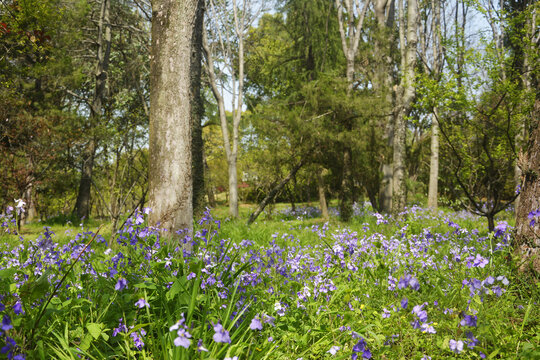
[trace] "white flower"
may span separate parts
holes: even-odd
[[[338,346],[332,346],[329,351],[326,352],[332,354],[330,355],[335,355],[340,349],[340,347]]]
[[[16,204],[17,214],[20,214],[25,212],[24,207],[27,204],[22,200],[24,199],[15,199]]]

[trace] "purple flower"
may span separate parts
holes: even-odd
[[[205,348],[203,344],[202,339],[199,339],[197,345],[197,350],[199,353],[203,351],[208,352],[208,349]]]
[[[483,268],[490,262],[485,258],[480,255],[481,254],[476,254],[476,258],[474,260],[473,267],[478,267]]]
[[[452,339],[449,342],[449,349],[459,354],[463,349],[463,342],[460,340],[457,341]]]
[[[4,315],[2,320],[2,324],[0,328],[4,331],[7,331],[13,328],[13,327],[11,324],[11,320],[9,316],[8,315]]]
[[[184,329],[179,329],[177,332],[178,337],[174,339],[174,343],[176,347],[181,346],[187,349],[191,344],[191,334]]]
[[[222,325],[219,322],[213,326],[215,333],[213,336],[213,340],[218,343],[231,343],[231,339],[229,335],[229,331],[225,330]]]
[[[6,353],[17,346],[16,341],[11,338],[8,336],[6,336],[5,343],[6,345],[2,348],[0,349],[0,353]]]
[[[476,327],[477,325],[477,316],[471,315],[464,315],[464,318],[460,321],[461,326],[465,326]]]
[[[413,307],[412,313],[416,315],[419,319],[422,322],[426,322],[428,317],[427,314],[427,313],[424,309],[423,311],[424,304],[420,305],[417,305]]]
[[[398,283],[398,289],[402,289],[406,288],[409,284],[409,282],[411,279],[411,275],[406,275],[401,278],[400,279]]]
[[[251,322],[250,327],[251,330],[262,330],[262,324],[258,315],[254,317]]]
[[[117,283],[116,282],[115,289],[116,291],[120,291],[126,288],[128,283],[126,279],[122,278],[120,278]]]
[[[495,230],[496,230],[494,235],[495,237],[499,237],[503,235],[506,232],[509,225],[508,224],[506,221],[501,221],[495,226]]]
[[[416,278],[412,277],[409,283],[409,285],[413,290],[418,291],[420,287],[419,281]]]
[[[401,307],[404,309],[406,309],[408,305],[408,300],[407,298],[403,298],[401,301]]]
[[[476,338],[474,336],[472,332],[468,331],[466,334],[466,335],[469,340],[470,341],[466,342],[467,346],[472,349],[473,348],[478,344],[479,340]]]
[[[372,355],[370,351],[367,347],[367,344],[364,338],[360,338],[359,342],[355,345],[354,346],[352,350],[353,351],[352,358],[354,360],[358,359],[358,353],[362,353],[362,358],[365,359],[370,359]]]
[[[18,315],[22,313],[23,313],[22,305],[20,301],[17,301],[15,305],[14,304],[13,309],[16,315]]]
[[[141,350],[144,346],[145,344],[142,339],[142,335],[144,335],[143,330],[142,328],[141,330],[141,334],[140,334],[137,332],[132,332],[130,335],[134,343],[134,346],[139,350]]]
[[[150,306],[146,300],[142,298],[138,300],[135,304],[136,307],[141,308],[146,307],[150,307]]]
[[[187,275],[187,280],[190,280],[196,277],[196,274],[193,272],[191,272],[191,273]]]
[[[425,323],[420,326],[422,333],[435,334],[436,332],[436,331],[432,325],[429,325],[432,323]]]
[[[123,332],[127,333],[128,331],[128,330],[125,324],[123,324],[123,318],[120,318],[119,321],[119,326],[118,328],[114,328],[113,331],[112,336],[114,337],[119,333]]]
[[[0,302],[0,311],[4,311],[5,309],[5,305]]]

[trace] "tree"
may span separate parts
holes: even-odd
[[[28,208],[23,221],[31,221],[39,207],[38,196],[43,189],[53,186],[56,177],[55,172],[61,165],[68,141],[63,136],[70,127],[70,123],[78,121],[78,117],[65,107],[66,96],[60,87],[73,82],[76,75],[71,65],[72,57],[67,53],[67,49],[79,40],[79,33],[73,25],[73,20],[79,13],[76,5],[57,0],[46,1],[3,1],[0,7],[0,85],[0,168],[8,170],[1,180],[0,198],[4,201],[11,201],[15,198],[24,198]],[[76,139],[78,134],[71,134],[71,139]]]
[[[203,213],[205,206],[205,186],[206,182],[204,160],[204,148],[202,122],[204,111],[204,104],[201,92],[202,60],[203,46],[204,6],[204,1],[199,1],[195,22],[191,59],[192,66],[191,79],[192,117],[193,124],[192,133],[192,163],[193,195],[193,209],[194,215],[199,216]]]
[[[363,24],[370,1],[367,0],[361,9],[361,2],[356,0],[353,1],[349,0],[343,4],[343,0],[335,0],[338,18],[342,49],[346,59],[346,76],[348,84],[348,95],[350,96],[353,89],[354,83],[355,62]],[[352,213],[352,192],[353,188],[352,181],[352,152],[350,146],[345,146],[343,153],[343,171],[341,188],[340,211],[341,217],[344,221],[348,221]],[[344,125],[346,131],[351,131],[351,125],[349,121]]]
[[[398,0],[399,4],[399,16],[400,22],[399,31],[402,68],[402,73],[399,85],[397,91],[397,103],[396,116],[394,128],[393,147],[393,165],[392,188],[393,192],[392,201],[392,212],[397,213],[402,212],[406,204],[405,183],[405,144],[407,128],[407,117],[411,110],[416,88],[415,81],[415,74],[417,43],[418,5],[417,0],[407,0],[407,25],[405,31],[405,14],[402,1]]]
[[[226,1],[219,1],[209,0],[208,11],[208,25],[203,37],[203,45],[206,62],[206,69],[212,92],[218,104],[218,110],[229,174],[229,214],[233,217],[238,217],[238,176],[237,169],[239,140],[240,136],[239,131],[243,111],[244,91],[244,68],[245,64],[244,57],[245,52],[244,48],[245,40],[248,31],[259,15],[262,10],[262,4],[257,9],[251,0],[244,0],[240,6],[236,0],[232,0],[230,7]],[[232,94],[232,137],[229,130],[225,107],[225,90]],[[220,64],[215,60],[220,58]]]
[[[88,128],[90,135],[87,142],[84,147],[81,171],[81,176],[77,199],[75,206],[74,211],[78,218],[88,218],[90,214],[90,205],[92,180],[95,157],[95,153],[98,145],[98,139],[94,132],[104,112],[103,105],[105,101],[108,71],[111,51],[111,27],[110,14],[111,0],[102,0],[97,23],[96,43],[97,47],[95,61],[95,67],[94,90],[91,99],[87,100],[89,108]]]
[[[192,128],[192,106],[190,92],[190,78],[193,65],[191,58],[196,18],[200,0],[155,0],[153,4],[150,86],[150,139],[149,200],[152,211],[149,221],[154,225],[159,223],[161,228],[168,230],[171,234],[176,231],[186,229],[191,232],[193,225],[192,196],[192,154],[191,150]]]

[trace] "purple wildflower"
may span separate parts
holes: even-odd
[[[126,289],[128,283],[126,279],[122,278],[120,278],[117,283],[116,282],[115,289],[116,291],[120,291]]]
[[[2,320],[2,324],[0,328],[4,331],[7,331],[13,328],[13,327],[11,324],[11,320],[9,316],[8,315],[4,315]]]
[[[471,315],[464,315],[464,318],[463,318],[460,323],[462,327],[463,326],[476,327],[477,325],[477,316]]]
[[[254,317],[251,322],[250,327],[251,330],[262,330],[262,324],[260,319],[258,315]]]
[[[144,299],[142,298],[138,300],[135,304],[136,307],[141,308],[146,307],[150,307],[149,303]]]
[[[18,315],[22,313],[23,313],[22,305],[20,301],[17,301],[13,307],[14,312],[17,316]]]
[[[229,335],[229,331],[225,330],[222,325],[219,322],[213,326],[215,333],[213,336],[213,340],[218,343],[231,343],[231,339]]]
[[[407,298],[403,298],[401,301],[401,307],[404,309],[406,309],[408,305],[408,300]]]
[[[187,349],[191,344],[191,334],[184,329],[179,329],[177,332],[178,337],[174,339],[174,343],[176,347],[181,346]]]
[[[460,340],[457,341],[452,339],[449,342],[449,349],[459,354],[463,349],[463,342]]]

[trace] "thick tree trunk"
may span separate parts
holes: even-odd
[[[253,212],[248,220],[247,224],[249,225],[255,221],[256,219],[264,209],[274,198],[283,188],[295,175],[299,169],[304,165],[304,161],[300,161],[297,165],[295,165],[286,178],[285,178],[271,190],[259,205],[257,209]]]
[[[428,207],[432,209],[437,209],[438,205],[438,184],[439,162],[439,128],[436,114],[432,118],[431,144],[430,165],[429,183],[428,194]],[[435,114],[437,109],[434,109]]]
[[[150,91],[150,139],[149,200],[152,210],[149,221],[153,225],[158,224],[172,235],[176,231],[187,229],[191,233],[193,224],[192,181],[192,152],[191,148],[192,132],[192,115],[190,90],[192,67],[191,61],[193,32],[199,0],[154,0],[153,4]]]
[[[193,123],[192,136],[192,156],[193,196],[193,211],[195,216],[200,216],[204,210],[205,206],[205,180],[204,171],[202,126],[201,122],[204,114],[204,106],[201,94],[202,53],[202,41],[204,10],[204,1],[198,1],[195,24],[193,31],[192,43],[191,64],[192,68],[191,77],[190,93],[192,104],[192,119]]]
[[[521,261],[520,270],[533,269],[537,272],[540,272],[540,216],[533,217],[531,213],[540,209],[540,128],[538,117],[540,114],[540,102],[537,98],[535,106],[536,121],[533,125],[533,131],[529,143],[529,148],[525,156],[520,158],[520,165],[522,173],[522,187],[519,204],[516,210],[516,227],[515,244],[516,252],[520,255]],[[528,217],[530,213],[535,220],[535,224],[530,226],[532,219]]]
[[[323,219],[328,220],[329,216],[326,197],[325,186],[323,175],[323,170],[324,169],[320,168],[317,170],[318,190],[319,198],[319,202],[321,210],[321,214]]]

